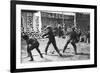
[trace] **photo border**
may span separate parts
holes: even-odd
[[[73,69],[86,68],[97,67],[97,6],[91,5],[83,5],[73,4],[69,4],[55,3],[41,2],[26,1],[11,1],[11,9],[9,10],[11,10],[10,14],[11,12],[10,16],[11,14],[10,18],[11,16],[10,23],[11,21],[11,25],[10,28],[11,26],[10,33],[10,43],[11,49],[10,53],[11,52],[10,56],[11,58],[11,62],[10,60],[11,67],[10,65],[11,72],[23,72],[36,71],[40,71],[55,70],[69,69]],[[77,8],[81,8],[94,9],[94,64],[84,65],[78,65],[68,66],[64,66],[50,67],[45,67],[41,68],[43,67],[39,68],[30,68],[26,69],[28,68],[22,69],[16,69],[16,6],[17,4],[26,5],[36,5],[40,6],[38,5],[43,6],[47,6],[62,7],[68,7]]]

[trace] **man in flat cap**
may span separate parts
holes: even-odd
[[[42,37],[46,36],[50,39],[49,40],[45,49],[45,53],[47,54],[48,48],[51,43],[53,43],[51,44],[55,47],[54,48],[59,55],[62,56],[62,55],[59,51],[57,47],[55,38],[54,34],[52,30],[52,28],[53,27],[49,26],[46,28],[48,32],[43,35]]]
[[[32,58],[29,60],[32,61],[34,60],[31,52],[33,49],[36,49],[40,55],[42,59],[43,57],[43,56],[39,48],[39,43],[36,38],[29,38],[29,36],[25,34],[25,35],[22,36],[25,41],[26,41],[27,45],[27,49],[28,57]]]
[[[63,52],[64,53],[69,43],[71,43],[74,49],[76,55],[77,53],[76,47],[77,49],[76,45],[77,39],[77,34],[75,30],[75,27],[72,27],[72,30],[69,34],[69,38],[67,42],[64,47]]]

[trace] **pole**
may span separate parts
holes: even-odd
[[[63,24],[63,30],[65,26],[64,21],[64,16],[63,12],[62,12]]]
[[[74,21],[74,27],[76,27],[76,14],[75,12]]]

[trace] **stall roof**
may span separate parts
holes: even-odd
[[[67,15],[71,15],[75,16],[75,13],[73,12],[65,12],[53,11],[55,12],[51,11],[42,11],[40,12],[52,13],[62,14]]]

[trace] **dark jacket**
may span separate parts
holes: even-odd
[[[43,37],[46,36],[49,38],[49,41],[55,41],[55,37],[52,31],[53,30],[49,31],[43,35]]]
[[[74,43],[78,42],[78,38],[77,40],[78,34],[77,35],[76,31],[72,31],[73,32],[70,32],[69,36],[71,41],[72,39],[72,42],[76,42]]]
[[[39,41],[38,43],[37,39],[31,39],[27,40],[27,42],[28,46],[30,43],[31,47],[29,48],[33,47],[31,48],[35,48],[39,47]]]

